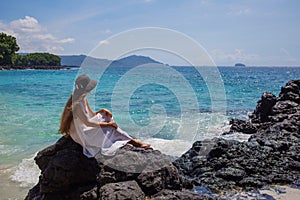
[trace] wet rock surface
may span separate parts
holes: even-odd
[[[31,189],[26,198],[27,200],[54,199],[146,199],[218,199],[209,192],[200,192],[194,189],[203,187],[214,192],[220,192],[238,188],[247,189],[254,189],[264,187],[270,184],[291,184],[299,188],[300,166],[300,146],[299,142],[300,134],[300,79],[288,83],[282,89],[278,97],[268,92],[263,94],[261,99],[248,121],[238,120],[231,120],[231,129],[227,134],[238,132],[252,135],[247,142],[241,142],[216,138],[210,140],[196,141],[190,150],[174,161],[170,161],[170,157],[150,148],[145,149],[126,146],[118,151],[114,157],[104,157],[100,155],[93,158],[88,158],[82,154],[82,147],[69,138],[62,137],[57,143],[39,152],[35,160],[41,171],[41,175],[36,186]]]

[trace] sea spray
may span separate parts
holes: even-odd
[[[11,180],[19,183],[20,185],[20,187],[28,187],[33,185],[37,183],[38,182],[38,178],[40,174],[40,171],[37,165],[35,164],[34,159],[34,158],[36,155],[30,158],[26,158],[22,159],[21,163],[16,166],[12,167],[13,168],[6,169],[6,172],[11,174],[10,177]]]

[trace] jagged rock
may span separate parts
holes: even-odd
[[[231,131],[253,133],[247,142],[240,142],[213,138],[209,149],[205,156],[201,150],[204,141],[198,141],[193,144],[193,147],[174,162],[175,166],[179,169],[186,179],[191,181],[196,185],[205,185],[215,191],[238,187],[242,187],[248,189],[261,187],[267,184],[277,183],[286,184],[290,184],[300,176],[300,110],[299,100],[300,94],[300,80],[289,81],[281,90],[281,92],[278,99],[271,92],[264,93],[255,110],[250,117],[251,121],[235,120],[231,120]]]
[[[147,195],[151,195],[155,194],[163,189],[169,189],[178,190],[182,189],[182,187],[178,171],[178,170],[173,164],[160,169],[155,171],[151,170],[151,167],[146,168],[145,171],[138,176],[137,179],[140,185],[143,189]]]
[[[223,168],[217,171],[216,173],[216,177],[220,177],[226,180],[239,181],[243,179],[243,178],[246,174],[244,170],[245,169],[241,169],[230,167],[226,168]]]
[[[252,177],[247,177],[243,179],[239,182],[239,185],[245,188],[251,187],[258,188],[262,187],[264,184],[265,186],[265,182],[262,182],[256,178]]]
[[[102,161],[105,167],[103,167],[98,175],[97,180],[101,185],[108,183],[130,180],[136,180],[147,196],[148,195],[152,195],[158,192],[163,189],[173,189],[180,190],[182,187],[179,174],[177,169],[167,157],[159,152],[151,149],[137,148],[126,146],[124,148],[120,149],[114,157],[104,159],[100,156],[95,158],[99,161],[97,162]]]
[[[37,200],[48,199],[92,199],[131,198],[142,199],[146,195],[150,196],[155,194],[164,189],[178,190],[182,190],[182,182],[178,170],[172,163],[167,156],[158,151],[151,148],[138,148],[130,146],[125,146],[117,151],[116,155],[112,157],[105,157],[100,154],[93,158],[88,158],[83,155],[81,146],[73,141],[70,137],[62,137],[57,143],[39,152],[35,160],[41,170],[41,174],[39,182],[34,188],[30,190],[26,198],[28,200],[33,199]],[[134,192],[136,196],[128,195]]]
[[[231,119],[233,120],[230,120],[229,124],[231,125],[230,130],[232,132],[241,132],[247,134],[252,134],[257,132],[257,130],[255,126],[251,123],[243,120],[235,119]]]
[[[99,190],[100,198],[102,200],[140,200],[145,199],[145,195],[139,186],[136,181],[125,181],[127,182],[123,182],[111,183],[107,184],[101,187],[100,192]]]
[[[99,171],[97,163],[95,159],[88,158],[82,154],[82,147],[76,143],[72,141],[71,137],[67,138],[63,137],[54,145],[38,153],[35,159],[42,172],[40,178],[40,193],[52,193],[59,192],[68,191],[73,188],[83,186],[92,183],[96,183],[96,176]]]
[[[289,81],[285,86],[281,88],[281,91],[279,95],[279,101],[281,101],[290,100],[295,102],[299,104],[300,102],[300,80],[291,80],[293,81]]]
[[[25,196],[25,200],[38,200],[42,199],[42,194],[40,192],[40,185],[38,184],[36,185],[32,188],[30,189],[26,197]]]
[[[188,200],[214,200],[218,198],[211,197],[208,195],[200,195],[192,191],[186,190],[181,191],[167,190],[163,190],[153,196],[151,199],[152,200],[165,200],[169,199],[176,200],[183,200],[181,199]]]
[[[80,200],[97,200],[99,195],[98,188],[96,185],[95,187],[94,187],[90,190],[82,193],[80,196]]]
[[[298,180],[296,180],[292,183],[292,187],[295,188],[300,189],[300,176],[296,179]]]
[[[270,92],[265,92],[257,103],[258,103],[253,113],[250,117],[251,121],[255,123],[260,123],[269,121],[269,120],[268,116],[270,115],[272,111],[272,107],[275,105],[276,101],[276,96]]]

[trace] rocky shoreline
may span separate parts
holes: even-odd
[[[248,121],[235,119],[231,121],[231,127],[229,132],[222,134],[233,134],[237,132],[251,135],[247,142],[241,142],[216,138],[210,140],[198,141],[193,144],[192,148],[178,158],[174,159],[151,148],[144,149],[127,146],[120,149],[114,157],[108,157],[98,156],[94,158],[87,158],[82,153],[82,147],[74,142],[69,138],[62,137],[57,143],[39,152],[35,160],[41,171],[38,183],[28,193],[26,200],[53,199],[173,199],[219,199],[217,195],[211,193],[220,194],[232,190],[252,190],[265,187],[274,184],[291,184],[295,187],[300,187],[300,80],[289,81],[282,89],[278,97],[269,92],[263,94],[254,111],[249,117]]]
[[[56,70],[69,69],[73,66],[0,66],[0,71],[3,70]]]

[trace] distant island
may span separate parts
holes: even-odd
[[[98,66],[121,67],[135,67],[141,65],[150,63],[154,63],[161,64],[161,63],[151,58],[146,56],[136,55],[132,55],[116,60],[112,61],[112,60],[96,58],[84,55],[64,55],[58,56],[54,55],[49,57],[60,61],[53,65],[52,66],[51,62],[45,61],[48,59],[41,59],[48,55],[48,53],[34,53],[32,54],[22,53],[20,54],[16,54],[17,60],[14,61],[15,65],[0,65],[0,70],[18,70],[31,69],[57,70],[64,69],[79,68],[84,61],[85,65],[92,66]],[[19,60],[27,60],[25,61],[31,60],[32,62],[22,62]],[[32,59],[33,58],[36,58],[36,60]],[[31,59],[26,59],[30,57]]]
[[[80,67],[83,63],[88,66],[99,66],[122,67],[133,67],[145,64],[152,63],[161,63],[149,57],[137,55],[132,55],[115,60],[112,60],[96,58],[84,55],[72,55],[68,56],[64,55],[60,56],[52,54],[46,52],[24,53],[16,53],[20,49],[16,39],[14,36],[1,32],[0,35],[0,45],[1,49],[0,54],[0,70],[37,69],[47,69],[54,70],[65,69],[69,69],[75,67]]]
[[[110,60],[106,59],[96,58],[84,55],[63,55],[58,57],[62,58],[61,59],[61,64],[64,66],[69,66],[76,67],[74,66],[80,67],[84,61],[85,65],[98,66],[102,66],[119,67],[133,67],[144,64],[151,63],[156,63],[161,64],[161,63],[151,58],[146,56],[136,55],[130,55],[130,56],[115,60]]]
[[[236,62],[235,67],[246,67],[246,65],[242,63],[237,63]]]
[[[0,66],[0,70],[4,70],[21,69],[21,70],[28,69],[50,69],[54,70],[66,68],[66,66],[61,66],[61,60],[59,56],[53,54],[47,53],[30,53],[26,54],[25,53],[21,54],[16,54],[12,55],[11,62],[3,63]]]

